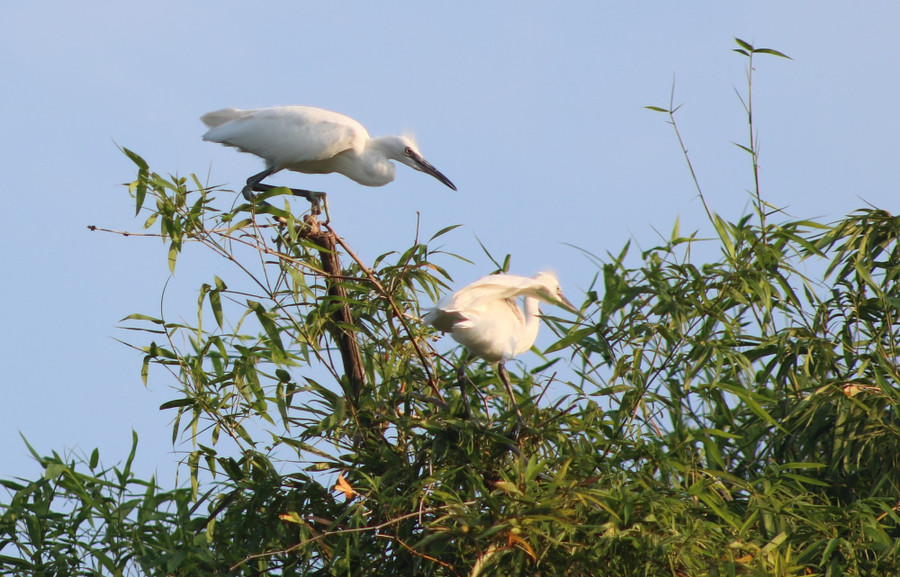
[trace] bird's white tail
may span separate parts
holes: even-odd
[[[223,109],[214,111],[205,114],[201,117],[201,121],[210,128],[214,128],[232,120],[245,116],[251,113],[252,111],[243,110],[232,108]]]

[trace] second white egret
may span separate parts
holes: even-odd
[[[423,158],[415,142],[408,136],[388,136],[372,138],[364,127],[354,119],[338,113],[310,106],[283,106],[249,110],[230,108],[209,112],[200,118],[209,128],[202,139],[234,147],[262,158],[266,164],[265,170],[250,177],[241,193],[250,201],[253,197],[252,191],[267,177],[281,170],[289,170],[309,174],[340,173],[361,184],[368,186],[382,186],[394,180],[395,168],[391,159],[432,176],[455,191],[455,186],[449,179]]]
[[[577,313],[577,309],[565,297],[555,274],[543,271],[533,278],[509,274],[499,274],[485,276],[444,298],[424,315],[423,320],[440,331],[449,333],[454,340],[461,344],[473,355],[478,356],[491,363],[497,363],[499,375],[511,398],[520,421],[521,417],[505,368],[505,362],[531,348],[538,335],[540,310],[539,305],[541,301],[556,305]],[[520,297],[524,297],[524,312],[517,302]]]

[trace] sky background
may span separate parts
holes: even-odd
[[[794,60],[758,56],[754,78],[755,121],[760,135],[762,195],[795,217],[832,221],[867,203],[895,212],[897,202],[900,3],[744,2],[469,2],[443,3],[259,1],[99,1],[4,2],[0,10],[0,178],[6,209],[0,232],[0,304],[3,308],[1,337],[0,478],[40,475],[19,434],[41,452],[89,452],[98,446],[107,465],[125,460],[134,429],[141,439],[135,471],[172,486],[178,460],[171,444],[170,412],[159,412],[159,404],[175,396],[164,373],[156,371],[145,389],[139,376],[141,356],[115,340],[144,341],[119,328],[121,319],[131,313],[159,314],[161,292],[169,277],[165,250],[159,241],[87,231],[89,225],[137,232],[142,223],[123,184],[135,178],[135,168],[116,145],[136,151],[160,174],[198,175],[202,181],[237,189],[263,166],[257,158],[202,140],[201,114],[218,108],[305,104],[329,108],[357,118],[374,135],[414,132],[425,156],[460,188],[456,193],[423,174],[398,166],[396,181],[383,188],[365,188],[339,175],[309,177],[286,172],[267,182],[328,191],[333,227],[368,262],[381,253],[408,248],[415,238],[418,212],[422,239],[449,225],[464,225],[443,238],[443,248],[474,260],[474,265],[446,261],[459,287],[493,269],[477,244],[479,238],[497,258],[512,254],[511,272],[530,275],[547,268],[556,270],[570,299],[579,303],[596,270],[573,245],[599,255],[618,252],[628,240],[643,248],[657,244],[679,218],[682,232],[710,230],[671,127],[645,105],[667,106],[674,82],[678,121],[711,208],[732,221],[750,210],[750,158],[732,143],[747,143],[747,121],[735,91],[746,94],[746,59],[733,52],[735,37],[789,54]],[[166,317],[192,319],[200,283],[210,282],[218,264],[188,249],[167,289]]]

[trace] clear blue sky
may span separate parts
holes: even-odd
[[[256,158],[203,141],[200,114],[218,108],[308,103],[346,113],[360,120],[374,135],[413,131],[425,155],[460,188],[457,194],[421,174],[400,167],[394,184],[371,190],[339,176],[282,175],[273,182],[328,190],[334,226],[365,259],[411,244],[419,211],[423,237],[453,223],[466,225],[445,238],[444,246],[477,262],[451,268],[460,285],[491,270],[475,235],[499,258],[511,252],[513,273],[529,274],[552,267],[575,302],[596,272],[571,244],[601,255],[619,249],[629,238],[647,248],[680,217],[683,231],[704,227],[703,211],[666,118],[642,107],[667,104],[674,79],[681,127],[708,198],[719,213],[732,219],[747,211],[751,176],[747,156],[731,143],[746,142],[747,126],[735,90],[745,92],[745,59],[732,52],[734,37],[783,51],[794,60],[758,57],[754,84],[764,196],[796,216],[834,219],[866,203],[896,211],[899,117],[897,110],[900,4],[887,1],[850,4],[811,2],[459,2],[455,3],[98,1],[81,3],[55,1],[4,3],[0,11],[0,148],[5,219],[0,229],[3,403],[0,407],[0,477],[37,475],[39,471],[19,438],[20,430],[41,452],[100,449],[107,464],[125,458],[132,428],[142,437],[137,470],[171,485],[175,469],[168,414],[156,409],[173,395],[162,372],[144,389],[139,378],[140,356],[113,339],[136,337],[116,328],[120,319],[133,312],[158,313],[160,293],[168,277],[164,252],[157,241],[87,232],[87,224],[132,231],[140,228],[123,183],[134,179],[133,167],[114,145],[126,146],[144,156],[158,173],[190,174],[235,187],[262,166]],[[188,252],[170,284],[167,316],[191,318],[199,284],[210,280],[216,264]]]

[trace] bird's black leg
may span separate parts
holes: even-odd
[[[457,380],[460,391],[461,398],[464,406],[464,412],[463,417],[468,419],[471,415],[471,407],[467,392],[466,381],[467,383],[466,369],[469,359],[468,353],[461,360],[459,367],[457,369]]]
[[[254,198],[253,191],[258,189],[259,183],[264,179],[278,171],[273,167],[267,167],[265,170],[247,179],[245,187],[242,190],[242,194],[248,202],[252,202]]]
[[[245,186],[242,190],[242,194],[248,202],[253,202],[255,197],[254,192],[266,192],[276,187],[272,185],[264,184],[261,181],[279,170],[273,167],[269,167],[263,171],[247,179]],[[326,193],[322,192],[300,189],[289,188],[293,195],[302,197],[308,200],[312,206],[311,210],[313,214],[317,215],[321,213],[323,203],[326,216],[326,222],[330,221],[326,196]],[[271,206],[270,203],[262,203]]]
[[[327,196],[325,192],[307,190],[303,189],[288,188],[293,195],[303,197],[311,203],[313,214],[320,214],[322,205],[324,204],[326,215],[328,215]],[[253,185],[252,190],[259,192],[266,192],[278,187],[272,185],[264,184],[258,182]]]
[[[510,383],[508,372],[505,367],[505,363],[501,361],[498,364],[498,374],[508,393],[512,404],[516,413],[517,419],[517,429],[522,427],[524,424],[523,416],[516,401],[513,389]]]

